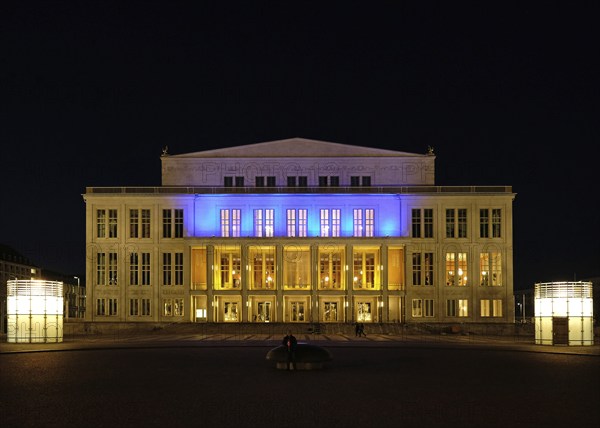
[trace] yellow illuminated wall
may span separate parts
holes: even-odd
[[[593,309],[592,282],[552,282],[535,284],[535,343],[545,345],[567,344],[572,346],[579,345],[594,345],[593,328]]]
[[[9,280],[7,284],[7,341],[13,343],[29,343],[62,342],[63,338],[63,282],[36,280]]]

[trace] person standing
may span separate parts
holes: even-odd
[[[364,323],[361,322],[359,325],[359,337],[363,336],[366,337],[366,335],[364,331]]]
[[[290,330],[288,331],[286,336],[284,337],[282,343],[284,347],[285,345],[287,357],[287,370],[296,370],[295,355],[297,347],[297,340]]]

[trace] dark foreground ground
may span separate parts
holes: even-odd
[[[150,342],[134,340],[84,346],[72,342],[61,346],[37,345],[25,353],[22,346],[3,343],[0,351],[0,427],[5,428],[26,426],[97,427],[415,427],[600,427],[600,359],[597,352],[571,353],[565,348],[553,353],[551,347],[511,346],[438,343],[430,344],[366,341],[325,341],[317,343],[332,352],[334,361],[323,370],[290,372],[275,369],[264,357],[276,342],[223,341],[191,343],[174,340],[154,347]]]

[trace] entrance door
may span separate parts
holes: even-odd
[[[291,303],[290,301],[291,309],[291,321],[294,322],[304,322],[305,320],[305,302],[303,301],[292,301]]]
[[[271,316],[271,302],[259,302],[258,304],[258,308],[257,321],[260,322],[270,322]]]
[[[236,302],[225,302],[224,305],[224,321],[227,322],[236,322],[239,320],[238,313],[238,303]]]
[[[553,345],[568,345],[569,343],[568,318],[569,317],[553,317]]]
[[[323,321],[326,322],[337,322],[338,318],[338,303],[336,302],[324,302],[323,315]]]

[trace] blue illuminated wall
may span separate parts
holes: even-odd
[[[241,209],[241,237],[249,237],[254,236],[254,209],[273,209],[275,226],[274,237],[286,237],[286,209],[307,209],[308,215],[308,237],[314,237],[319,236],[320,224],[320,209],[341,209],[341,237],[353,237],[353,210],[358,208],[363,209],[374,209],[375,217],[375,236],[384,237],[400,237],[400,199],[399,195],[363,194],[300,194],[241,195],[224,194],[220,195],[202,195],[196,198],[194,210],[195,214],[195,228],[194,237],[221,237],[220,224],[220,213],[222,209]]]

